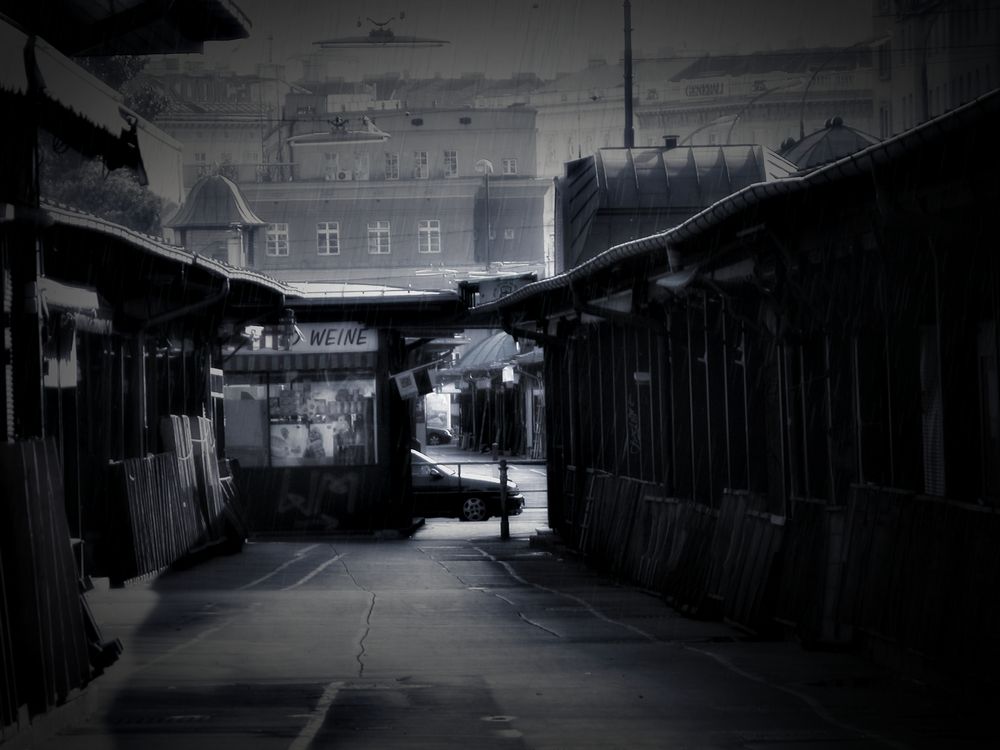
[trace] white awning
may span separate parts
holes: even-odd
[[[56,311],[71,313],[77,329],[89,332],[106,334],[111,332],[111,311],[102,305],[98,293],[93,289],[66,284],[47,277],[38,278],[37,286],[42,312],[48,318],[52,317]]]

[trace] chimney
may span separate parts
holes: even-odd
[[[678,144],[678,135],[664,135],[663,138],[664,144],[663,148],[668,150],[676,148]]]

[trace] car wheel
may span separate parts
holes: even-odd
[[[470,497],[465,500],[462,505],[460,518],[464,521],[483,521],[488,519],[489,515],[487,511],[485,502],[479,498],[475,497]]]
[[[441,443],[441,439],[439,435],[435,434],[428,435],[427,441],[429,445],[438,445]]]

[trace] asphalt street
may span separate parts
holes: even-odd
[[[807,652],[795,643],[758,641],[725,624],[685,619],[655,596],[609,581],[560,548],[531,544],[536,528],[544,528],[544,497],[530,495],[529,509],[511,523],[512,540],[501,542],[497,521],[430,520],[410,539],[308,539],[252,542],[241,552],[120,589],[97,588],[87,595],[105,637],[119,637],[125,646],[121,659],[86,692],[88,717],[36,746],[46,750],[159,750],[355,748],[741,748],[794,750],[798,748],[964,748],[997,746],[994,723],[973,712],[968,702],[898,677],[848,653]],[[526,469],[516,481],[532,482]]]

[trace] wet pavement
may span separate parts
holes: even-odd
[[[655,596],[610,582],[558,548],[531,545],[536,528],[544,528],[544,509],[529,498],[528,511],[511,521],[512,540],[500,542],[498,523],[432,519],[410,539],[254,541],[241,552],[122,589],[97,588],[87,596],[105,636],[122,639],[124,655],[88,690],[89,719],[38,745],[42,750],[283,748],[562,748],[967,748],[996,746],[997,731],[963,702],[899,678],[851,654],[807,652],[794,643],[756,641],[726,624],[685,619]]]

